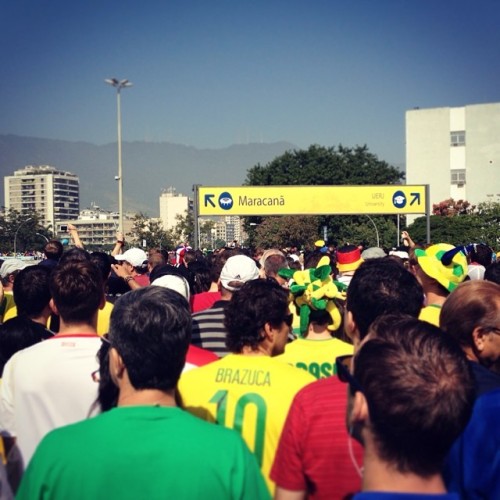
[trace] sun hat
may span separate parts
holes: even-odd
[[[485,267],[479,264],[471,264],[468,266],[468,270],[467,275],[469,276],[470,280],[483,280],[484,278],[485,271]]]
[[[172,274],[166,274],[155,279],[151,284],[153,286],[158,286],[169,289],[173,290],[179,293],[189,302],[190,298],[190,294],[189,285],[186,279],[181,276]]]
[[[447,290],[451,292],[464,280],[467,275],[468,266],[467,259],[463,252],[459,251],[453,254],[451,250],[455,251],[455,246],[444,243],[440,243],[431,246],[425,249],[418,248],[414,250],[415,256],[419,265],[425,274],[438,282]]]
[[[324,311],[329,319],[328,330],[335,331],[340,328],[342,320],[342,316],[336,300],[345,300],[346,296],[345,292],[347,287],[341,283],[333,280],[331,274],[332,269],[330,265],[330,260],[328,256],[323,256],[318,263],[316,268],[310,268],[303,270],[281,269],[278,274],[284,278],[292,280],[290,284],[290,292],[293,297],[293,301],[297,308],[300,319],[300,329],[299,336],[303,338],[308,329],[310,318],[315,315],[315,312]]]
[[[367,260],[386,257],[387,255],[383,249],[379,247],[370,247],[366,249],[361,253],[361,257],[363,260]]]
[[[145,251],[139,248],[130,248],[122,254],[115,255],[114,258],[118,261],[125,261],[129,263],[134,267],[145,267],[145,261],[149,260]]]
[[[13,258],[11,259],[6,259],[2,264],[0,268],[0,275],[2,279],[6,278],[11,274],[17,271],[23,270],[28,265],[24,262],[19,259]]]
[[[353,245],[347,245],[337,249],[337,267],[340,272],[345,272],[354,271],[360,266],[363,261],[361,257],[360,249]]]
[[[220,274],[220,282],[224,288],[234,292],[241,287],[230,285],[233,282],[238,282],[242,284],[246,283],[248,281],[259,278],[259,271],[255,262],[253,259],[245,255],[234,255],[227,260]]]

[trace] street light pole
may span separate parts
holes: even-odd
[[[381,247],[380,246],[379,234],[378,229],[375,223],[372,218],[368,215],[365,214],[365,215],[370,221],[373,225],[375,229],[377,241],[377,247]]]
[[[115,178],[118,182],[118,195],[119,231],[123,233],[123,185],[122,162],[121,128],[121,89],[132,86],[132,83],[127,80],[118,80],[116,78],[106,79],[103,81],[117,89],[117,133],[118,137],[117,141],[118,145],[118,174]]]
[[[14,242],[14,256],[18,255],[17,254],[17,236],[20,229],[23,225],[32,220],[31,216],[30,218],[28,218],[22,222],[21,223],[18,227],[15,233]]]

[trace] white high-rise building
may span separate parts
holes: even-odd
[[[430,205],[450,198],[467,201],[474,204],[486,201],[500,202],[500,103],[494,103],[448,108],[416,109],[406,112],[406,184],[430,184]]]
[[[164,230],[171,230],[178,224],[177,216],[185,216],[187,211],[192,207],[192,202],[189,197],[181,194],[177,194],[175,188],[170,187],[161,193],[159,200],[160,216]]]
[[[79,177],[72,173],[58,170],[51,166],[43,166],[27,166],[14,172],[13,175],[4,177],[4,185],[5,205],[6,209],[14,209],[22,213],[34,210],[38,212],[41,217],[41,223],[46,226],[50,226],[55,233],[58,229],[56,226],[59,221],[76,219],[79,214]]]

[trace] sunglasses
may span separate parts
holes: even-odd
[[[351,394],[353,394],[358,391],[364,393],[363,389],[358,381],[354,377],[351,373],[351,370],[353,355],[346,355],[337,357],[335,362],[337,375],[339,380],[344,383],[348,383],[350,388]]]

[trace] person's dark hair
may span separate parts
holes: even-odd
[[[50,276],[51,272],[49,268],[41,266],[28,266],[17,274],[13,287],[14,300],[17,308],[17,312],[18,316],[25,316],[29,318],[34,318],[40,315],[50,302],[51,296],[49,285]]]
[[[500,261],[496,261],[488,266],[485,271],[484,276],[484,280],[496,283],[496,284],[500,284]]]
[[[178,267],[168,264],[163,264],[165,265],[158,266],[153,269],[150,274],[150,283],[153,283],[157,279],[163,276],[168,275],[172,275],[181,277],[186,278],[186,271],[180,268],[185,266]]]
[[[58,261],[62,255],[64,248],[61,242],[57,240],[49,240],[45,245],[43,251],[47,259]]]
[[[407,270],[399,263],[392,259],[385,257],[364,261],[356,271],[348,287],[346,307],[352,314],[360,335],[360,341],[365,337],[372,322],[381,315],[394,313],[407,314],[417,318],[423,304],[424,292],[414,275]]]
[[[158,252],[151,252],[148,258],[148,263],[151,269],[153,269],[159,266],[165,265],[167,261],[162,253]]]
[[[264,262],[264,271],[266,276],[274,278],[278,275],[278,271],[288,267],[288,263],[286,258],[284,255],[276,254],[268,256]]]
[[[57,266],[52,273],[50,280],[50,291],[55,304],[62,319],[67,323],[88,323],[100,306],[103,295],[103,282],[100,270],[94,264],[87,260],[81,261],[70,261],[63,265]]]
[[[474,400],[474,387],[472,374],[465,355],[453,339],[432,324],[409,317],[392,315],[381,317],[371,325],[369,338],[361,347],[354,360],[354,376],[362,388],[368,404],[371,430],[374,436],[376,449],[382,459],[392,464],[402,473],[410,472],[426,477],[440,472],[446,457],[454,441],[463,431],[470,417]]]
[[[184,264],[189,267],[189,264],[196,261],[197,257],[197,255],[194,250],[187,250],[184,254],[183,261],[184,259]]]
[[[205,292],[209,290],[211,285],[210,269],[206,262],[197,260],[192,262],[188,265],[188,269],[192,275],[193,283],[193,290],[195,294]]]
[[[225,319],[224,323],[227,331],[226,340],[226,346],[232,353],[240,353],[245,345],[255,349],[263,339],[262,330],[266,322],[275,327],[279,327],[288,313],[288,292],[274,280],[255,279],[245,283],[241,288],[234,293],[225,311]]]
[[[325,256],[329,258],[329,264],[332,268],[332,271],[336,271],[336,261],[334,257],[330,254],[323,253],[318,250],[308,253],[305,259],[304,264],[304,269],[316,268],[320,260]]]
[[[117,406],[119,392],[117,387],[112,380],[109,369],[109,350],[110,346],[109,342],[103,340],[100,348],[97,354],[97,358],[99,363],[99,376],[98,395],[96,404],[98,404],[102,412],[109,410]]]
[[[90,253],[81,248],[75,247],[64,252],[59,261],[59,265],[61,266],[69,262],[73,262],[88,261],[90,260]]]
[[[111,344],[121,356],[126,367],[131,384],[136,389],[158,389],[166,392],[175,388],[183,368],[190,341],[192,325],[189,305],[185,298],[175,291],[161,287],[152,286],[134,290],[120,297],[115,303],[111,316],[109,338]]]
[[[225,264],[229,258],[240,253],[239,249],[225,249],[220,252],[212,255],[209,262],[210,268],[210,279],[212,283],[217,283],[220,277],[221,272]]]
[[[493,256],[493,252],[491,248],[487,245],[481,243],[474,245],[469,255],[470,262],[474,262],[484,266],[485,268],[489,266],[492,262]]]
[[[441,309],[440,318],[440,327],[447,332],[463,347],[474,347],[473,333],[474,329],[480,328],[486,331],[498,327],[498,320],[500,313],[500,285],[489,281],[481,280],[472,280],[460,284],[449,296]]]
[[[111,271],[111,260],[109,255],[104,252],[95,251],[90,254],[90,261],[98,268],[101,273],[102,278],[104,283],[109,279]]]
[[[2,325],[0,325],[0,377],[2,376],[4,367],[8,360],[17,352],[33,345],[45,339],[52,337],[53,333],[24,316],[18,316],[7,321]]]

